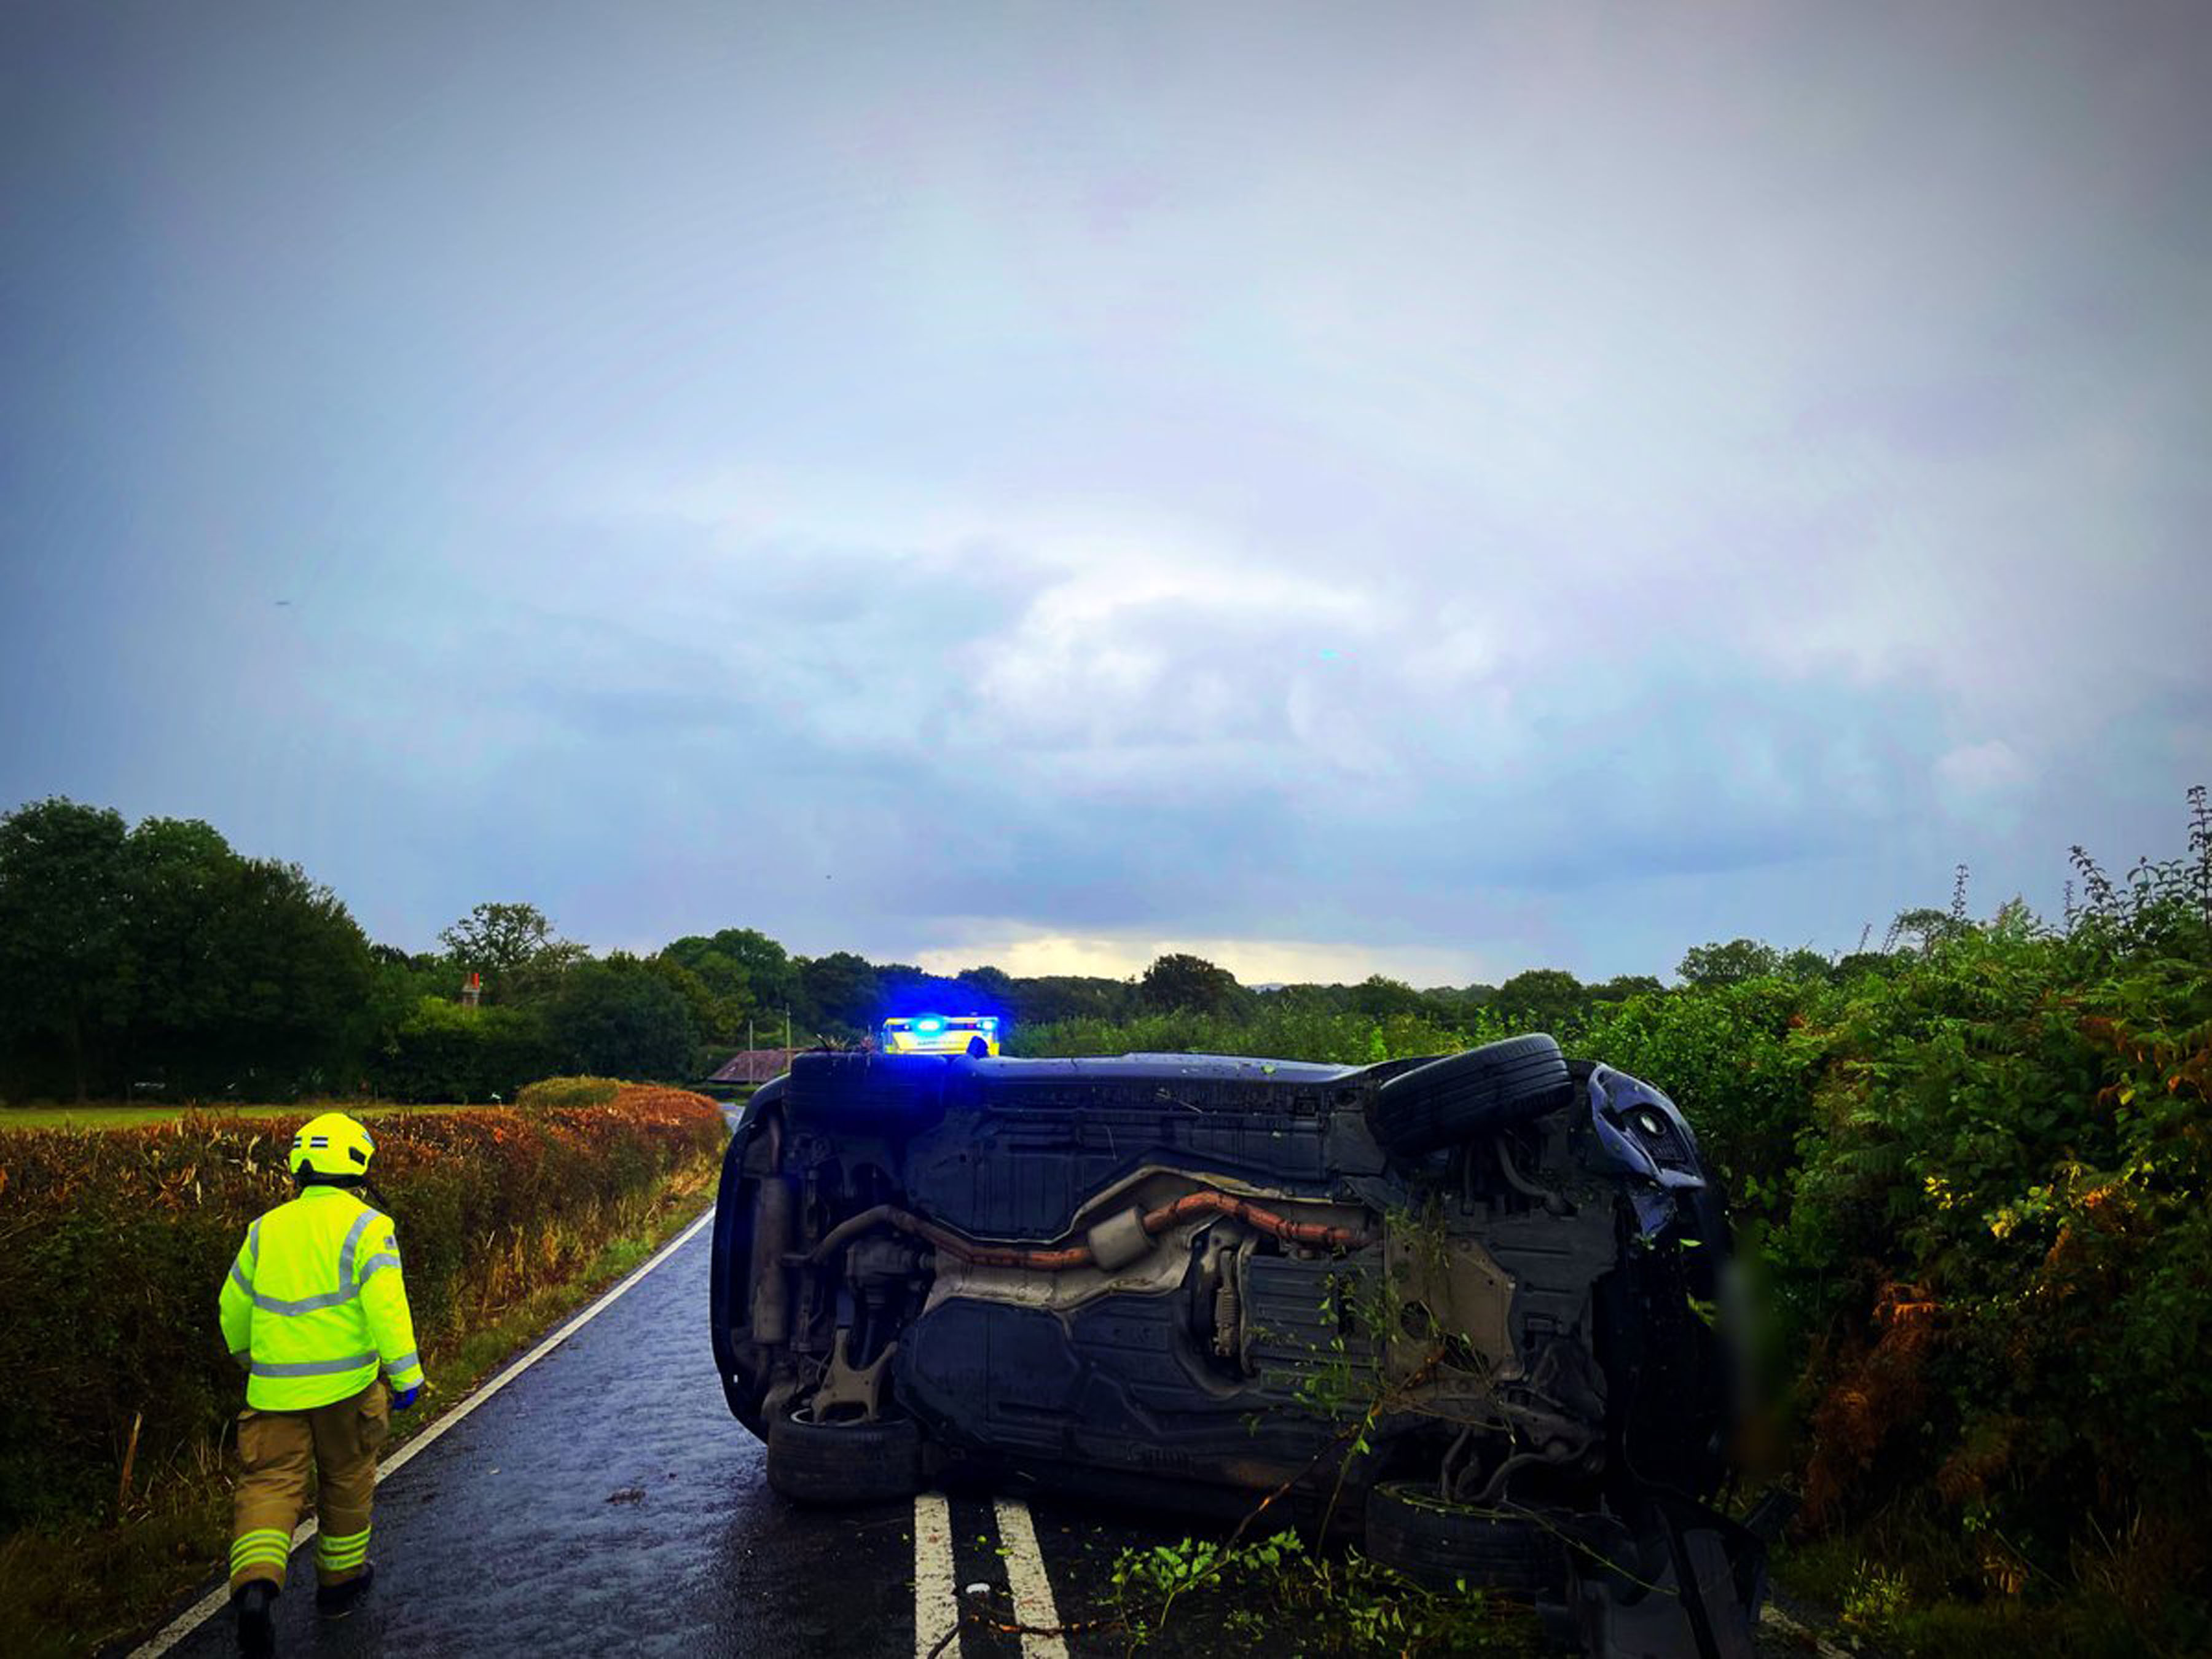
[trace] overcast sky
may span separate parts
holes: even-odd
[[[806,953],[1125,974],[1164,947],[1200,949],[1249,980],[1670,971],[1687,945],[1741,933],[1842,950],[1972,866],[1978,912],[2015,891],[2054,910],[2072,841],[2118,864],[2181,849],[2185,786],[2212,775],[2212,15],[2192,5],[422,5],[12,4],[0,28],[0,808],[49,794],[213,822],[241,849],[301,861],[380,939],[416,948],[479,899],[526,899],[603,949],[749,924]]]

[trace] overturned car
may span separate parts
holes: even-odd
[[[1482,1585],[1532,1600],[1556,1636],[1608,1656],[1744,1653],[1765,1585],[1761,1538],[1711,1506],[1729,1476],[1735,1375],[1719,1333],[1729,1240],[1720,1194],[1681,1112],[1659,1090],[1602,1064],[1566,1060],[1551,1037],[1528,1035],[1446,1057],[1358,1067],[1176,1054],[1051,1061],[809,1052],[748,1103],[725,1160],[714,1231],[712,1342],[732,1413],[765,1442],[770,1484],[795,1502],[839,1505],[901,1497],[944,1477],[1233,1510],[1279,1490],[1316,1519],[1354,1527],[1366,1553],[1435,1586]]]

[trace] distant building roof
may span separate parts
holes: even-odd
[[[709,1084],[755,1084],[766,1082],[788,1071],[793,1055],[803,1050],[793,1048],[771,1048],[741,1051],[734,1054],[704,1081]]]

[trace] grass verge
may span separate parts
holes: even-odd
[[[1901,1539],[1893,1529],[1871,1528],[1783,1547],[1773,1559],[1774,1582],[1792,1597],[1832,1613],[1832,1636],[1856,1650],[1908,1656],[1915,1659],[2008,1659],[2028,1653],[2061,1659],[2181,1659],[2212,1651],[2212,1631],[2185,1601],[2161,1593],[2174,1574],[2138,1541],[2081,1561],[2075,1577],[2065,1582],[2038,1577],[1999,1539],[1938,1535],[1924,1527]]]
[[[219,1574],[227,1553],[230,1515],[224,1443],[200,1442],[154,1470],[141,1469],[109,1514],[16,1533],[0,1543],[0,1650],[17,1659],[68,1659],[125,1650]],[[473,1289],[474,1316],[459,1340],[424,1355],[431,1382],[422,1407],[394,1419],[393,1449],[428,1427],[442,1407],[457,1402],[556,1325],[635,1268],[701,1212],[711,1198],[720,1157],[708,1155],[678,1167],[649,1194],[611,1206],[591,1206],[489,1255]]]

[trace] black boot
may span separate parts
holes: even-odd
[[[239,1649],[243,1659],[270,1659],[275,1652],[275,1628],[273,1607],[280,1591],[277,1585],[267,1580],[256,1578],[245,1584],[234,1594],[233,1603],[236,1617]]]
[[[316,1597],[318,1613],[327,1618],[342,1618],[353,1612],[360,1601],[370,1589],[374,1578],[374,1565],[366,1565],[358,1577],[334,1584],[319,1586]]]

